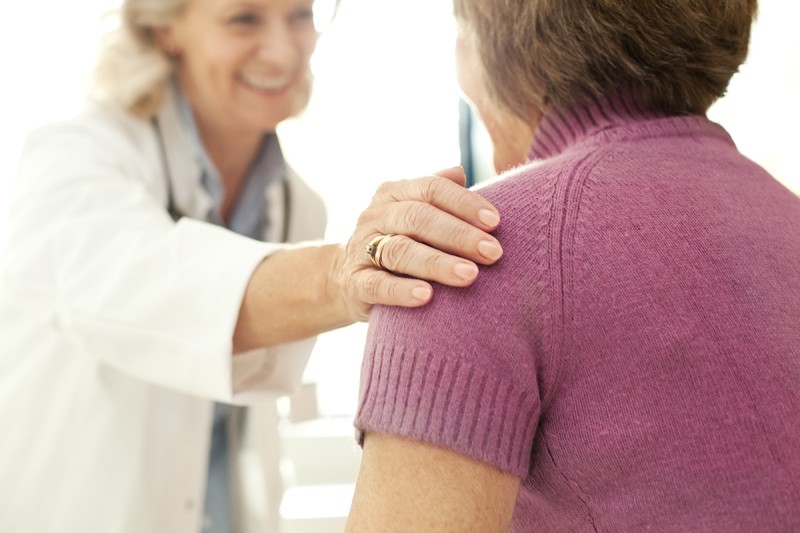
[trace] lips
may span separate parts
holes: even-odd
[[[270,92],[280,92],[288,88],[292,80],[292,75],[268,76],[243,72],[238,75],[238,80],[248,87],[261,91]]]

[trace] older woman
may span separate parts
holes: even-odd
[[[492,263],[502,252],[495,238],[485,233],[498,225],[498,214],[489,202],[463,188],[463,173],[455,168],[433,176],[384,185],[361,217],[348,245],[294,244],[322,237],[325,219],[322,201],[285,163],[274,131],[277,124],[305,107],[310,92],[309,59],[315,47],[324,0],[127,0],[122,6],[122,25],[103,48],[92,102],[78,118],[36,131],[27,142],[11,212],[11,229],[0,272],[0,474],[0,532],[66,531],[196,533],[205,521],[215,531],[228,531],[232,522],[262,524],[267,510],[255,491],[239,500],[228,496],[241,492],[237,458],[247,457],[251,489],[269,490],[269,435],[270,399],[293,388],[301,375],[316,333],[366,318],[373,303],[420,307],[432,298],[430,280],[462,287],[474,281],[478,264]],[[247,411],[225,408],[230,403],[252,405]]]
[[[460,28],[458,51],[460,83],[485,121],[494,141],[496,166],[513,169],[480,192],[497,205],[505,221],[497,234],[507,253],[466,291],[441,290],[432,305],[420,310],[381,309],[371,317],[357,424],[363,439],[363,458],[348,531],[787,531],[800,529],[800,244],[800,200],[736,150],[726,131],[703,116],[745,57],[756,0],[656,1],[454,0]]]

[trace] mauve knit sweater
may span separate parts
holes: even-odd
[[[622,96],[546,116],[533,141],[529,162],[479,191],[499,208],[503,220],[496,234],[506,253],[496,266],[484,268],[474,285],[464,290],[436,286],[432,303],[421,309],[379,308],[373,310],[363,368],[357,429],[398,435],[446,447],[514,474],[522,480],[511,531],[800,531],[800,200],[759,167],[741,155],[724,129],[700,116],[670,117],[640,110]]]

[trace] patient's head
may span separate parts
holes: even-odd
[[[756,12],[756,0],[454,0],[455,13],[459,23],[459,78],[463,88],[486,122],[502,111],[525,122],[533,121],[550,107],[561,108],[579,103],[589,95],[603,95],[622,87],[628,88],[639,104],[674,114],[703,113],[726,90],[729,80],[746,57],[751,24]]]

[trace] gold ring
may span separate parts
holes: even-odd
[[[394,234],[386,234],[382,235],[379,235],[373,238],[365,248],[365,252],[376,267],[383,270],[390,271],[383,263],[382,256],[383,247],[388,238],[395,236]]]

